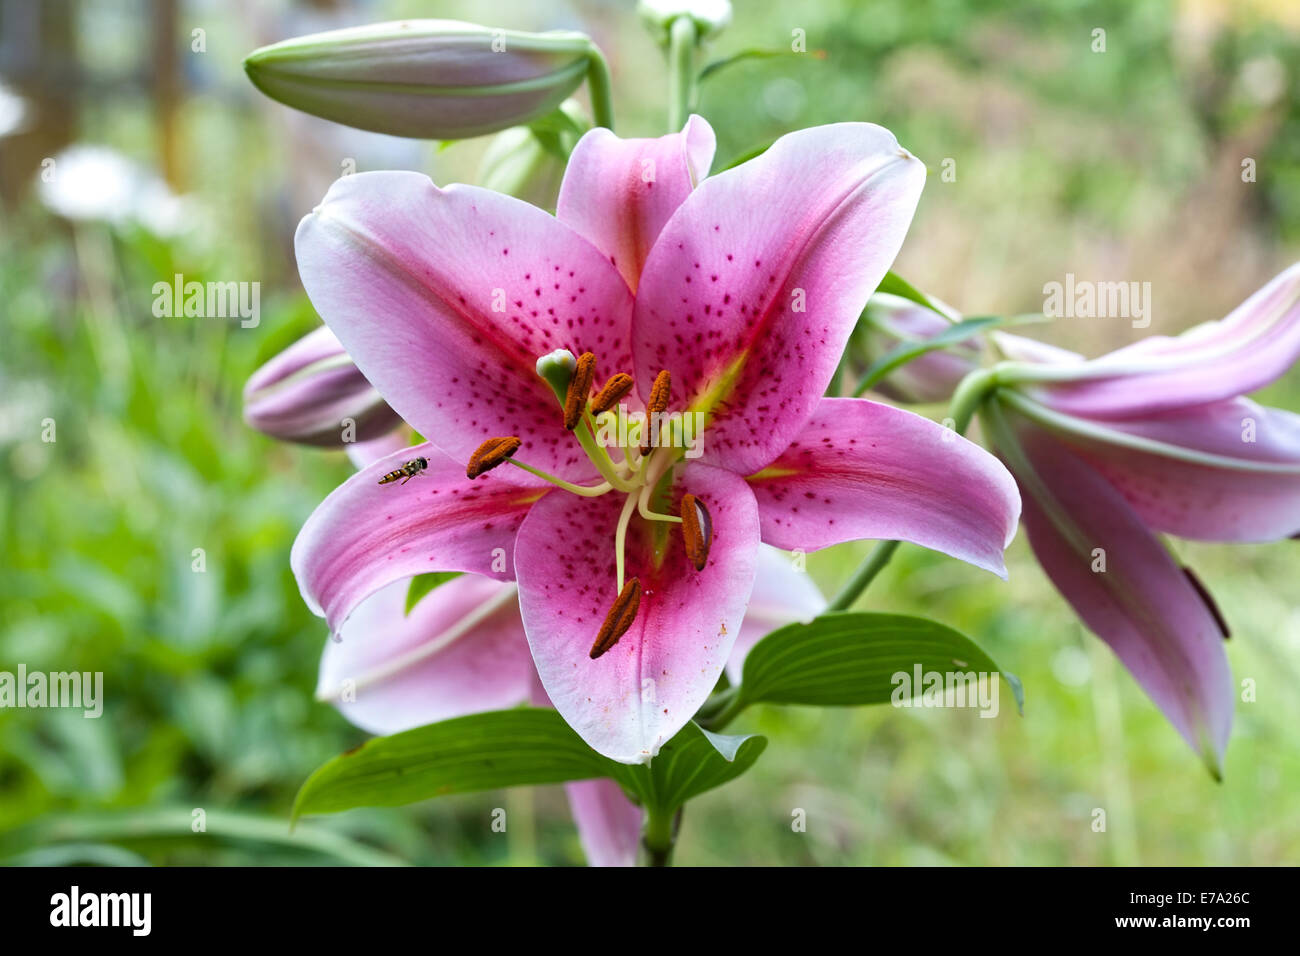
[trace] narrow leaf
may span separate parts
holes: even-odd
[[[627,768],[592,751],[554,710],[522,708],[476,714],[447,720],[386,737],[373,738],[356,749],[327,761],[308,778],[298,793],[293,810],[294,820],[306,813],[330,813],[361,806],[398,806],[437,796],[487,790],[520,785],[557,783],[606,776],[621,777]]]

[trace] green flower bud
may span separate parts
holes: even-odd
[[[528,123],[553,111],[584,81],[594,49],[587,35],[570,31],[527,33],[446,20],[411,20],[330,31],[291,39],[255,51],[243,61],[251,82],[269,97],[307,113],[357,128],[394,135],[430,139],[465,139]]]
[[[730,0],[638,0],[638,12],[647,26],[661,41],[666,43],[672,22],[681,17],[689,17],[694,23],[697,35],[701,39],[711,38],[730,23],[732,11]]]

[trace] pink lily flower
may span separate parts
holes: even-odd
[[[926,419],[866,400],[822,398],[860,310],[896,256],[919,195],[925,170],[884,128],[842,123],[789,134],[756,159],[707,179],[715,139],[706,122],[693,116],[680,133],[650,140],[622,140],[603,128],[588,132],[573,150],[554,217],[515,199],[470,186],[437,187],[420,174],[364,173],[340,179],[298,230],[296,245],[303,284],[320,314],[391,408],[431,441],[376,463],[338,488],[306,523],[294,547],[292,563],[308,604],[336,631],[365,597],[396,580],[429,570],[461,570],[518,582],[523,622],[542,684],[564,719],[598,752],[626,763],[646,762],[690,719],[712,690],[730,655],[753,587],[759,542],[808,551],[867,536],[911,541],[1005,575],[1002,554],[1016,527],[1020,503],[1011,477],[991,455]],[[601,443],[620,397],[629,411],[678,416],[638,435]],[[376,482],[407,463],[419,473],[399,485]],[[538,375],[568,376],[563,388]],[[684,430],[699,421],[688,448]]]
[[[462,715],[528,704],[551,706],[534,669],[519,610],[516,585],[475,575],[464,575],[442,584],[405,613],[407,581],[393,582],[363,601],[341,630],[339,642],[327,641],[321,664],[316,698],[335,705],[350,722],[374,734],[391,734]],[[587,859],[592,866],[632,866],[637,860],[643,813],[611,779],[596,779],[566,784],[566,791]],[[759,553],[755,586],[761,595],[746,616],[726,670],[738,676],[748,649],[771,630],[797,620],[809,621],[824,609],[826,602],[807,574],[795,572],[789,556],[766,546]]]
[[[1229,632],[1207,589],[1159,542],[1158,532],[1203,541],[1274,541],[1300,534],[1300,415],[1261,406],[1241,396],[1276,379],[1300,357],[1300,267],[1298,263],[1271,281],[1225,318],[1174,337],[1153,337],[1093,360],[1020,337],[996,334],[997,344],[1012,361],[994,369],[1000,388],[986,412],[992,443],[1015,475],[1024,497],[1026,531],[1039,563],[1082,620],[1109,645],[1217,778],[1231,726],[1234,690],[1223,642]]]

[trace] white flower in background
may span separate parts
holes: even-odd
[[[28,112],[28,101],[0,81],[0,139],[23,131],[27,128]]]
[[[672,21],[682,16],[690,17],[694,22],[701,38],[714,36],[731,22],[732,6],[730,0],[639,0],[638,11],[645,22],[666,30]]]
[[[172,192],[165,182],[150,170],[109,147],[77,143],[53,157],[53,165],[43,169],[38,186],[38,194],[42,202],[56,214],[75,221],[98,221],[118,225],[135,223],[160,236],[174,236],[184,229],[190,202]]]

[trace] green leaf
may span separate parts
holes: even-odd
[[[420,574],[412,578],[408,590],[404,613],[408,615],[420,600],[430,592],[448,581],[460,576],[461,572],[449,572],[445,571]]]
[[[719,60],[707,64],[698,75],[697,83],[701,83],[718,72],[734,64],[751,60],[762,60],[775,58],[796,57],[802,57],[807,54],[784,49],[749,48]],[[814,51],[813,56],[818,59],[825,59],[825,51]]]
[[[914,302],[935,312],[949,322],[952,318],[928,299],[926,295],[896,273],[889,271],[876,289],[876,293],[886,293],[896,295]]]
[[[377,737],[321,766],[305,781],[294,802],[293,819],[307,813],[330,813],[362,806],[398,806],[433,797],[523,785],[557,783],[605,776],[622,777],[628,768],[592,751],[553,709],[524,708],[475,714],[444,721],[385,737]]]
[[[621,771],[616,779],[644,805],[654,812],[667,816],[691,798],[735,779],[751,767],[766,747],[766,738],[756,735],[729,736],[709,733],[691,721],[662,748],[649,767],[616,765]]]
[[[821,615],[808,624],[793,624],[774,631],[758,642],[746,657],[739,692],[738,709],[756,702],[824,706],[852,706],[890,702],[903,685],[894,675],[905,674],[911,680],[919,664],[923,674],[952,672],[1000,674],[1012,692],[1018,709],[1023,714],[1023,688],[1017,677],[1001,669],[979,646],[960,633],[938,622],[914,616],[857,612],[834,612]],[[912,688],[915,697],[923,689]]]
[[[553,709],[522,708],[460,717],[386,737],[378,737],[322,765],[305,781],[294,802],[293,820],[304,814],[330,813],[363,806],[398,806],[434,797],[524,785],[550,784],[603,777],[614,779],[636,801],[658,813],[671,814],[690,798],[734,779],[752,766],[767,744],[764,737],[711,735],[692,722],[665,744],[650,765],[624,765],[592,751]]]
[[[317,854],[339,863],[364,866],[406,866],[404,860],[330,830],[312,825],[299,826],[290,834],[281,818],[214,809],[204,812],[204,829],[195,831],[193,808],[163,806],[136,810],[52,814],[0,835],[0,865],[131,865],[123,854],[134,856],[139,848],[191,848],[201,845],[252,843]]]

